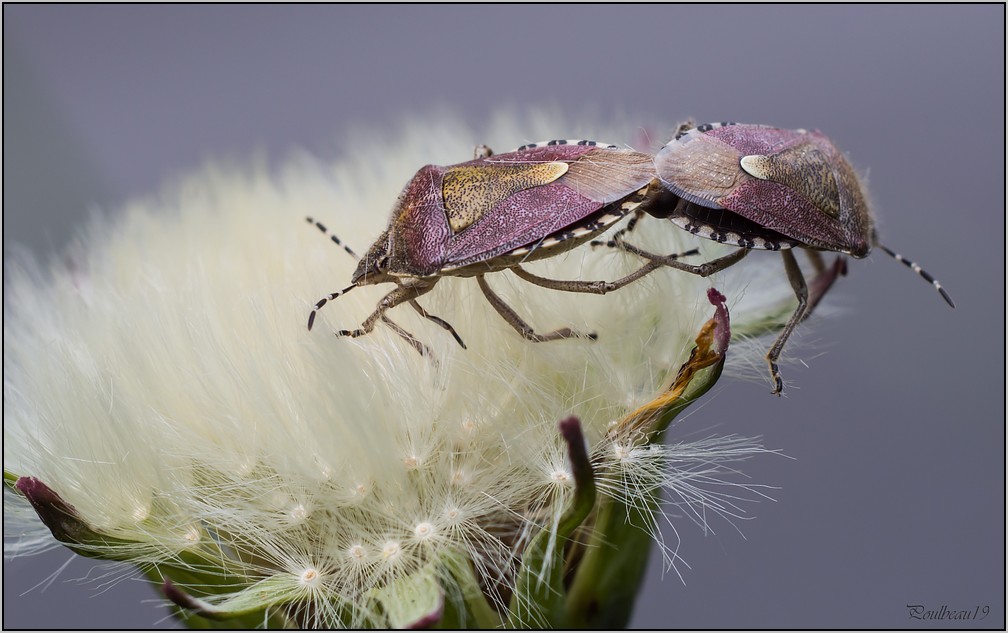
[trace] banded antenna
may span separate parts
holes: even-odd
[[[317,228],[336,245],[342,247],[355,261],[359,261],[359,256],[336,235],[329,230],[325,225],[309,216],[306,219],[308,223],[313,225]]]
[[[426,311],[415,299],[408,302],[411,307],[423,317],[433,322],[450,333],[457,342],[463,349],[467,347],[452,325],[443,319]],[[359,256],[343,241],[323,224],[309,216],[305,221],[314,226],[334,244],[340,247],[356,261],[360,260]],[[343,289],[326,295],[315,304],[309,316],[307,324],[308,330],[312,329],[318,311],[329,302],[347,293],[357,287],[355,283]],[[388,325],[398,334],[424,355],[428,355],[428,348],[404,329],[393,322],[387,317],[383,317],[382,321]]]
[[[916,263],[906,258],[881,244],[877,243],[875,245],[897,261],[902,263],[912,270],[935,288],[950,307],[955,308],[955,304],[947,292],[937,280]]]

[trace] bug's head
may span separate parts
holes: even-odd
[[[385,230],[360,260],[352,276],[351,283],[356,286],[376,284],[385,282],[394,281],[393,277],[388,273],[390,264],[391,243],[389,231]]]
[[[810,134],[816,144],[825,163],[821,173],[829,173],[836,184],[835,203],[830,203],[829,209],[836,209],[838,220],[845,229],[849,254],[858,258],[866,257],[875,242],[875,230],[873,218],[870,211],[866,190],[862,181],[843,153],[825,136],[816,130]]]

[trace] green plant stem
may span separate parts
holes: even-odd
[[[455,622],[450,622],[448,616],[439,624],[439,628],[458,628],[464,625],[484,630],[501,628],[503,624],[501,615],[496,612],[487,601],[486,597],[482,592],[470,561],[461,553],[455,552],[447,555],[443,558],[443,564],[455,582],[461,595],[465,611],[464,618],[458,617]],[[451,606],[450,601],[446,599],[446,617]]]
[[[565,627],[577,629],[593,628],[608,629],[626,628],[646,567],[653,538],[645,528],[651,519],[642,515],[641,511],[614,500],[609,500],[602,507],[574,581],[568,590],[565,608]],[[653,498],[657,499],[659,491],[655,490]],[[647,511],[654,510],[650,502]]]

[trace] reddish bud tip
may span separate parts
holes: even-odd
[[[713,287],[708,290],[708,301],[716,307],[714,319],[717,323],[714,336],[714,346],[715,350],[719,355],[723,355],[727,350],[731,336],[729,313],[726,304],[726,297]]]
[[[579,420],[575,415],[563,420],[559,423],[559,431],[568,447],[570,462],[576,485],[581,489],[593,486],[593,472],[584,435]]]
[[[443,595],[437,607],[434,611],[425,615],[410,623],[407,628],[414,630],[422,630],[434,628],[441,620],[443,616],[444,606]]]

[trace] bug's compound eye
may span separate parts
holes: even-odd
[[[674,138],[677,140],[687,133],[690,130],[696,128],[695,121],[689,120],[680,124],[677,128],[674,134]]]
[[[387,255],[383,255],[375,260],[374,265],[374,270],[379,273],[382,273],[388,270],[389,258]]]

